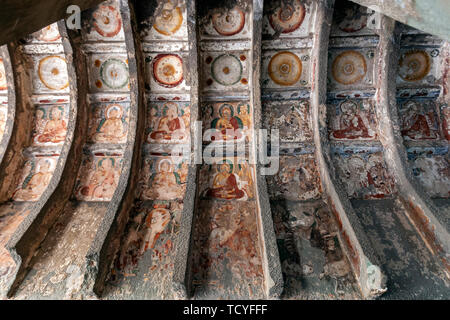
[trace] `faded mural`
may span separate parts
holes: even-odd
[[[193,278],[192,282],[195,294],[199,298],[205,297],[220,298],[239,296],[245,298],[255,298],[262,297],[261,289],[264,284],[264,278],[261,254],[260,239],[258,231],[256,214],[257,210],[255,201],[243,201],[235,202],[207,200],[202,200],[199,204],[197,220],[202,223],[196,223],[193,232]]]
[[[334,161],[340,177],[346,188],[347,193],[350,198],[363,199],[378,199],[388,197],[394,193],[395,184],[393,179],[389,174],[387,170],[382,151],[377,147],[356,148],[334,147]]]

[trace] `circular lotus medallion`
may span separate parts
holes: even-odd
[[[124,87],[128,82],[129,75],[128,68],[125,62],[114,58],[112,58],[107,60],[101,65],[100,70],[100,76],[101,80],[105,83],[105,85],[112,89],[119,89]]]
[[[231,36],[241,32],[245,24],[245,15],[243,11],[237,7],[236,7],[224,13],[217,13],[213,14],[212,18],[212,22],[215,30],[221,35],[226,36]]]
[[[182,82],[183,78],[183,64],[182,60],[178,55],[170,54],[163,54],[155,57],[153,64],[153,75],[155,80],[162,85],[168,87],[174,87],[178,85]]]
[[[0,90],[6,90],[7,88],[6,73],[4,67],[3,60],[4,59],[0,58]]]
[[[420,50],[414,50],[406,53],[402,56],[399,63],[400,65],[399,73],[400,77],[406,81],[417,81],[421,80],[429,73],[431,66],[429,54],[424,51]]]
[[[300,78],[302,71],[302,63],[298,56],[293,53],[287,51],[283,51],[278,53],[273,56],[269,63],[268,68],[268,72],[270,77],[275,83],[279,85],[286,86],[294,85]]]
[[[66,60],[58,56],[47,56],[39,61],[38,70],[38,74],[39,78],[44,85],[49,89],[54,90],[62,90],[69,86],[68,78]]]
[[[170,3],[166,3],[160,15],[155,18],[154,29],[159,33],[168,36],[172,35],[177,32],[180,28],[182,24],[183,20],[182,12],[179,7],[173,8]]]
[[[105,37],[113,37],[118,34],[121,29],[122,23],[120,13],[112,6],[108,6],[102,5],[94,12],[93,16],[94,20],[93,24],[96,31],[101,35]]]
[[[291,4],[286,4],[276,9],[275,13],[269,16],[269,21],[273,29],[276,30],[282,29],[282,33],[290,33],[294,31],[300,27],[303,22],[305,15],[305,7],[300,2],[300,0],[296,0]]]
[[[48,42],[52,42],[56,41],[61,38],[58,28],[57,23],[53,23],[39,31],[37,37],[40,41]]]
[[[340,83],[346,85],[353,84],[363,79],[367,71],[367,67],[366,62],[364,56],[360,53],[356,51],[345,51],[337,56],[334,60],[332,66],[332,73],[335,80]]]
[[[239,59],[233,55],[226,54],[222,54],[215,59],[212,63],[211,68],[211,73],[214,80],[221,84],[225,86],[233,85],[237,83],[241,79],[242,75],[243,69],[242,65]]]

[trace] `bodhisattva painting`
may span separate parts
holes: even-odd
[[[50,183],[57,161],[58,157],[43,157],[35,156],[29,158],[25,163],[19,184],[11,197],[16,201],[37,201]]]
[[[67,131],[67,106],[61,105],[53,106],[55,105],[39,105],[35,111],[35,125],[33,133],[33,144],[38,145],[51,145],[63,143],[66,137]]]
[[[234,142],[243,141],[243,139],[249,140],[251,136],[249,131],[252,127],[251,116],[251,109],[249,104],[244,102],[228,102],[224,103],[216,103],[203,106],[203,114],[204,130],[213,129],[211,134],[204,134],[204,141],[224,141],[222,142],[230,141]]]
[[[399,111],[401,118],[401,134],[405,140],[426,140],[437,139],[439,136],[439,131],[435,107],[435,103],[432,101],[411,101],[404,102],[399,109]]]
[[[101,156],[85,155],[79,173],[75,189],[75,198],[82,201],[110,201],[115,191],[118,184],[121,171],[122,161],[123,161],[121,157],[111,156]]]
[[[145,293],[150,297],[173,298],[173,293],[171,286],[175,256],[175,244],[180,228],[181,213],[183,206],[182,201],[163,201],[157,200],[149,202],[142,202],[137,205],[136,209],[132,211],[126,230],[127,237],[125,239],[115,264],[113,275],[111,281],[113,287],[118,287],[126,282],[133,283],[133,279],[137,278],[144,281],[149,285],[145,287],[149,292]],[[146,266],[143,270],[138,268],[138,263],[145,260]],[[115,290],[115,288],[109,290]]]
[[[188,103],[169,102],[163,103],[158,103],[151,103],[148,109],[148,114],[149,114],[146,133],[147,135],[147,143],[180,143],[185,142],[188,140],[190,133],[189,129],[190,127],[190,112]]]
[[[314,154],[300,154],[302,155],[280,156],[279,169],[276,175],[267,176],[268,188],[270,199],[302,200],[316,199],[316,198],[320,197],[322,191],[317,165],[315,159]]]
[[[352,154],[339,151],[340,156],[336,155],[336,162],[339,175],[347,190],[348,197],[362,199],[375,199],[389,197],[394,191],[394,181],[387,171],[382,152],[364,152]]]
[[[140,198],[143,200],[168,200],[183,199],[186,187],[186,182],[188,170],[188,164],[180,159],[179,163],[174,163],[173,157],[153,157],[145,154],[143,161],[143,173],[139,180],[140,188]]]
[[[129,116],[129,105],[115,103],[113,104],[106,104],[94,105],[92,109],[93,118],[91,116],[91,123],[89,127],[91,131],[90,136],[90,141],[94,143],[111,143],[115,144],[120,143],[125,143],[127,138]]]
[[[330,119],[329,123],[330,127],[330,139],[335,140],[373,140],[377,138],[376,129],[376,119],[371,100],[346,100],[342,102],[337,101],[329,106],[330,112]]]
[[[202,166],[199,176],[199,182],[202,198],[208,199],[237,200],[246,200],[254,198],[254,185],[253,168],[249,165],[248,160],[239,159],[224,159],[218,160],[213,164],[206,164]]]
[[[264,278],[260,242],[257,225],[256,208],[256,202],[250,201],[229,202],[208,200],[202,200],[199,205],[197,219],[198,223],[195,224],[193,235],[193,283],[196,296],[200,297],[204,294],[211,294],[216,298],[222,298],[236,296],[251,298],[259,298],[264,282]]]

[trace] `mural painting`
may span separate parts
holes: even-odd
[[[65,140],[67,132],[68,112],[68,105],[36,105],[33,135],[33,145],[44,146],[59,144],[63,143]]]
[[[281,142],[312,142],[312,134],[309,113],[309,100],[302,100],[300,101],[269,101],[263,102],[264,127],[268,129],[279,129],[279,137]]]
[[[110,201],[118,185],[121,172],[121,168],[123,159],[118,156],[112,156],[85,154],[82,163],[77,180],[74,193],[77,200],[84,201]]]
[[[18,201],[37,201],[45,190],[49,184],[56,166],[58,158],[57,156],[52,157],[36,155],[28,158],[26,161],[22,172],[20,181],[12,196],[13,200]]]
[[[419,181],[431,197],[438,198],[450,198],[450,163],[448,155],[448,147],[424,147],[422,148],[416,147],[408,149],[408,158],[411,164],[413,174]]]
[[[157,199],[162,200],[168,200],[183,199],[186,188],[186,182],[188,170],[188,165],[180,158],[161,156],[152,156],[145,154],[143,161],[143,170],[142,168],[139,184],[139,198],[143,200],[153,200]]]
[[[337,100],[332,102],[328,107],[330,139],[333,140],[377,140],[377,126],[375,113],[372,100],[349,100],[341,101]]]
[[[376,147],[363,148],[360,150],[356,148],[347,148],[334,147],[334,157],[338,174],[345,186],[349,197],[359,199],[377,199],[389,197],[395,192],[394,188],[395,186],[393,177],[390,176],[384,163],[383,152]]]
[[[182,143],[188,141],[190,134],[190,118],[189,103],[175,102],[153,102],[149,101],[148,106],[148,110],[149,118],[148,116],[146,135],[147,136],[146,143]]]
[[[116,288],[124,287],[124,283],[128,283],[132,286],[138,282],[140,286],[145,285],[145,298],[162,299],[175,298],[171,287],[175,255],[175,247],[176,239],[179,233],[182,209],[183,205],[181,201],[155,201],[139,202],[132,212],[125,232],[125,236],[112,273],[111,286],[109,290],[114,294]],[[139,268],[142,264],[146,268]]]
[[[292,155],[280,156],[279,170],[278,173],[272,176],[267,176],[267,179],[269,195],[272,200],[283,199],[295,201],[296,200],[307,200],[320,198],[322,190],[319,174],[314,154],[303,154],[299,155]]]
[[[129,105],[122,103],[105,104],[96,104],[92,105],[91,115],[89,128],[91,132],[90,131],[89,141],[93,143],[112,143],[116,144],[121,143],[125,143],[127,139],[129,116]]]
[[[230,158],[226,159],[218,159],[214,161],[214,164],[205,164],[201,167],[199,175],[199,191],[202,198],[209,199],[236,200],[248,200],[254,198],[255,194],[254,179],[254,166],[250,165],[246,159]]]
[[[236,296],[250,298],[263,297],[264,278],[261,254],[260,239],[258,232],[256,202],[250,201],[228,202],[201,200],[197,212],[193,235],[193,284],[196,297],[200,298],[204,295],[208,297],[232,298]]]
[[[205,104],[202,108],[203,118],[202,116],[204,130],[211,129],[211,134],[205,135],[203,136],[204,141],[208,141],[239,142],[245,139],[248,141],[251,139],[252,118],[250,106],[248,102],[223,102],[217,103]]]
[[[130,87],[129,82],[128,60],[126,55],[117,54],[113,55],[105,54],[91,54],[89,57],[89,63],[90,67],[88,69],[89,73],[90,87],[91,92],[128,92]]]
[[[434,101],[416,101],[410,100],[399,104],[399,112],[401,120],[401,134],[405,140],[430,140],[439,138],[439,132],[436,108]]]

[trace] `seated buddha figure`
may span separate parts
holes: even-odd
[[[421,110],[420,106],[416,102],[412,101],[408,101],[405,105],[406,113],[403,119],[402,124],[402,129],[401,131],[402,135],[411,139],[432,139],[436,138],[436,136],[432,129],[433,127],[432,122],[428,115],[425,115]]]
[[[13,196],[14,200],[30,201],[34,201],[38,199],[45,190],[49,183],[51,179],[52,175],[51,164],[50,160],[40,160],[38,170],[33,174],[30,173],[31,177],[28,182],[24,182],[21,186],[21,188],[17,189]],[[26,177],[25,181],[28,179]]]
[[[167,159],[164,159],[159,162],[157,172],[150,177],[151,186],[146,190],[144,195],[148,198],[155,198],[163,200],[167,200],[172,199],[179,197],[180,188],[181,182],[178,173],[173,171],[173,167],[171,161]]]
[[[88,185],[82,187],[80,191],[82,195],[88,198],[95,199],[111,199],[117,186],[118,182],[118,178],[114,169],[114,159],[110,158],[105,158],[98,161],[97,167],[95,171],[89,180]]]
[[[155,131],[151,132],[149,138],[153,140],[160,141],[181,140],[186,137],[185,128],[185,123],[183,119],[178,116],[178,105],[173,102],[167,102],[163,107],[163,116],[159,120]]]
[[[356,103],[352,101],[344,101],[340,106],[342,113],[339,120],[339,129],[332,132],[332,136],[337,139],[346,139],[369,138],[374,138],[374,133],[370,130],[369,130],[359,113],[358,107]]]
[[[100,123],[94,135],[94,141],[101,142],[118,143],[126,136],[126,131],[124,127],[122,118],[123,116],[123,110],[121,106],[116,104],[108,106],[105,117]]]
[[[49,118],[51,119],[46,122],[41,134],[36,137],[37,141],[41,143],[59,143],[65,140],[67,130],[67,126],[65,120],[61,119],[62,115],[62,107],[53,107],[50,112]]]
[[[220,107],[219,111],[220,117],[213,120],[210,127],[217,130],[210,139],[214,141],[231,140],[236,140],[241,138],[243,134],[239,131],[243,126],[241,119],[233,115],[234,113],[233,108],[230,104],[225,104]]]
[[[238,182],[239,180],[236,176],[232,171],[232,166],[227,163],[223,163],[218,166],[219,172],[214,176],[212,188],[208,189],[207,194],[206,192],[207,197],[217,198],[224,199],[240,199],[245,196],[245,192],[238,187]]]

